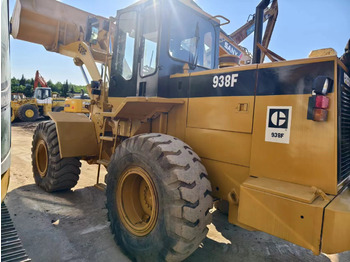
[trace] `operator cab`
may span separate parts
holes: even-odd
[[[48,104],[52,103],[52,99],[51,88],[46,87],[39,87],[35,89],[34,94],[34,98],[36,98],[38,104]]]
[[[188,81],[181,82],[169,76],[179,73],[184,73],[184,65],[187,64],[190,72],[199,71],[218,68],[219,48],[218,42],[220,29],[219,21],[203,11],[193,2],[182,0],[151,0],[138,3],[117,12],[117,27],[114,44],[109,91],[109,97],[145,96],[152,97],[187,97]]]

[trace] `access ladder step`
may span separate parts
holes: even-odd
[[[110,161],[103,159],[99,159],[101,160],[97,160],[97,163],[105,166],[108,166]]]
[[[113,142],[115,138],[111,136],[100,136],[100,139],[105,141],[109,141]]]

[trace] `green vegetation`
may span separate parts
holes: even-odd
[[[64,83],[60,82],[56,82],[55,84],[50,80],[47,81],[48,87],[50,87],[51,88],[53,92],[55,92],[59,93],[61,97],[67,97],[74,93],[80,93],[82,88],[86,94],[86,86],[75,85],[70,83],[69,83],[67,79]],[[33,78],[27,79],[24,78],[23,74],[21,79],[18,79],[14,77],[11,80],[11,92],[14,93],[23,93],[27,97],[32,97],[34,93],[33,88],[34,84],[34,80]]]

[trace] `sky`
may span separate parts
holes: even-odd
[[[350,0],[278,0],[279,12],[274,31],[268,48],[288,60],[306,58],[311,50],[331,47],[335,49],[340,57],[344,52],[344,48],[350,36]],[[43,46],[11,38],[11,66],[12,76],[19,78],[23,75],[27,78],[33,78],[37,69],[46,80],[63,82],[67,80],[71,83],[78,85],[84,85],[85,81],[79,67],[75,66],[72,59],[56,53],[46,51]],[[249,14],[253,14],[260,0],[194,0],[204,11],[214,15],[222,15],[231,20],[230,24],[222,27],[225,32],[229,34],[233,32],[241,26],[246,23]],[[106,17],[115,16],[118,9],[122,9],[137,1],[134,0],[106,0],[102,1],[92,0],[62,0],[61,2],[94,14]],[[252,35],[240,44],[252,52],[253,47],[253,37]],[[10,17],[12,14],[15,0],[10,0]]]

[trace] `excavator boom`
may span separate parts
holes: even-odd
[[[247,38],[250,34],[254,32],[255,26],[255,16],[252,16],[252,19],[248,20],[247,23],[242,26],[230,35],[226,34],[222,29],[220,35],[220,56],[227,54],[232,55],[237,55],[240,59],[240,64],[250,64],[252,61],[252,56],[247,49],[241,46],[240,43]],[[262,43],[262,46],[266,48],[268,47],[276,21],[278,14],[278,4],[277,0],[272,0],[271,6],[264,10],[264,22],[268,21],[265,31]],[[263,61],[265,55],[264,52],[261,56],[261,61]]]
[[[268,45],[278,14],[278,4],[277,0],[272,0],[270,7],[266,8],[264,11],[264,22],[269,21],[266,30],[267,33],[265,43],[267,43]],[[251,19],[247,21],[247,23],[242,26],[231,34],[229,35],[236,44],[239,44],[244,40],[251,34],[254,32],[255,26],[255,16],[250,15]],[[268,46],[263,45],[266,47]]]
[[[41,87],[48,87],[48,85],[46,81],[44,79],[40,74],[38,70],[37,70],[35,75],[34,86],[34,90],[38,87],[38,83],[40,83]]]

